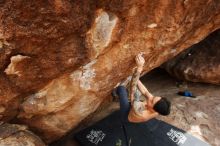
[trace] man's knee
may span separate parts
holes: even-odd
[[[127,95],[127,91],[126,87],[122,86],[118,86],[116,91],[118,95],[123,94],[123,95]]]

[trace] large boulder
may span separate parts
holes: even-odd
[[[46,146],[40,138],[33,133],[29,131],[28,130],[26,126],[19,125],[13,124],[4,123],[0,123],[0,145],[3,146]]]
[[[199,43],[194,45],[188,49],[182,52],[170,61],[166,62],[163,66],[170,74],[182,80],[187,80],[195,82],[202,82],[216,84],[220,84],[220,30],[217,30],[217,31],[211,34],[205,39]]]
[[[50,142],[64,135],[66,132],[75,127],[86,117],[96,110],[106,98],[114,86],[132,73],[132,69],[135,65],[133,57],[141,51],[145,52],[146,65],[145,66],[145,72],[147,72],[173,57],[183,50],[200,41],[210,33],[220,28],[220,3],[216,1],[205,0],[199,1],[185,0],[179,1],[159,0],[155,1],[141,0],[109,0],[105,1],[101,0],[56,0],[52,1],[48,0],[29,1],[19,0],[2,0],[0,4],[0,81],[0,118],[5,121],[15,118],[28,125],[38,133],[45,141]]]

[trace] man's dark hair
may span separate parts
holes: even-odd
[[[162,97],[161,98],[154,106],[153,109],[161,115],[164,115],[165,116],[170,114],[170,104],[171,106],[170,100],[169,102],[166,98]]]

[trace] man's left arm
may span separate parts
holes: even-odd
[[[153,96],[143,84],[139,79],[138,81],[138,87],[142,94],[146,97],[148,98],[146,99],[152,101],[154,96]]]

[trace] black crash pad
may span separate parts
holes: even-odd
[[[75,135],[75,139],[79,142],[81,146],[210,146],[208,143],[204,142],[189,134],[182,130],[162,121],[155,119],[150,120],[146,122],[140,123],[133,123],[127,122],[122,124],[120,120],[120,115],[118,111],[100,121],[93,125],[79,132]]]

